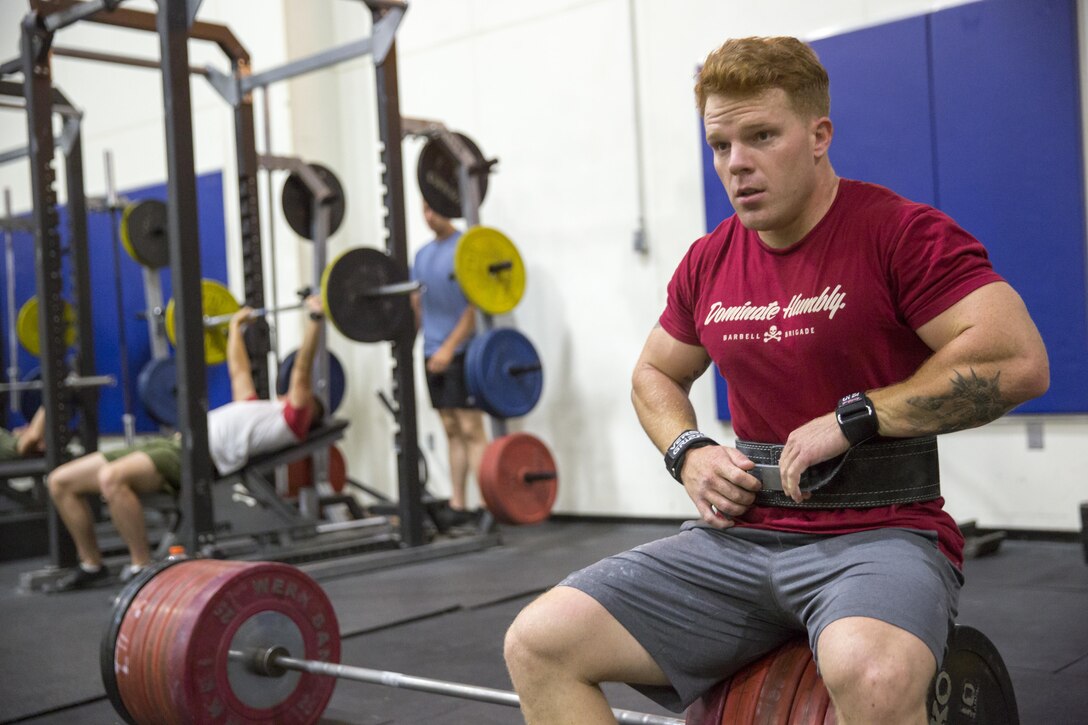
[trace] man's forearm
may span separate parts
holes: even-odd
[[[632,378],[632,401],[640,423],[655,446],[663,453],[681,432],[697,427],[696,415],[688,394],[688,390],[652,366],[641,363]]]

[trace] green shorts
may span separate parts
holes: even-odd
[[[131,447],[120,448],[101,452],[107,461],[111,462],[132,453],[143,452],[150,457],[156,470],[164,477],[167,492],[176,495],[180,489],[181,463],[180,459],[181,449],[181,442],[179,438],[172,438],[153,439],[144,443]]]
[[[5,429],[0,428],[0,461],[12,460],[20,457],[17,448],[17,437]]]

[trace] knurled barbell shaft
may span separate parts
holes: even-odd
[[[110,375],[102,375],[84,376],[70,375],[61,380],[61,387],[75,388],[109,386],[116,385],[116,379]],[[22,381],[13,383],[0,383],[0,392],[8,392],[30,390],[41,390],[44,386],[43,380]]]
[[[245,653],[233,650],[228,654],[231,658],[245,661],[257,675],[275,676],[277,668],[352,680],[372,684],[413,690],[520,708],[520,699],[515,692],[407,675],[399,673],[305,659],[294,658],[284,654],[282,648],[273,648],[264,651]],[[612,712],[619,723],[649,725],[683,725],[684,720],[614,708]]]

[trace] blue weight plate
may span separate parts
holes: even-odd
[[[343,399],[346,388],[346,375],[343,367],[336,355],[329,350],[329,387],[328,387],[330,407],[329,413],[335,412],[339,407]],[[292,352],[281,361],[277,374],[276,385],[276,395],[286,395],[289,385],[290,377],[297,351]]]
[[[522,333],[510,328],[499,328],[488,331],[472,342],[472,346],[477,348],[471,356],[466,352],[466,385],[471,381],[470,390],[476,389],[477,402],[481,408],[496,418],[511,418],[525,415],[538,403],[542,391],[543,379],[540,359],[533,345]]]
[[[147,412],[152,419],[161,425],[176,427],[178,422],[177,381],[176,360],[172,357],[151,359],[140,371],[137,381],[138,394]]]

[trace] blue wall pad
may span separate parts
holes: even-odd
[[[143,269],[124,250],[111,228],[109,212],[88,212],[88,237],[96,374],[114,375],[117,386],[100,388],[99,429],[102,435],[119,435],[123,433],[122,415],[124,411],[118,325],[123,323],[128,365],[128,389],[137,432],[154,432],[160,430],[143,408],[137,390],[137,376],[151,356],[147,323],[136,315],[147,308],[144,292]],[[197,177],[201,266],[201,276],[227,283],[227,275],[222,176],[217,170]],[[18,231],[14,238],[16,311],[35,293],[35,254],[33,234]],[[207,368],[209,407],[213,408],[230,400],[230,383],[225,364]],[[119,195],[131,201],[166,198],[165,184],[120,191]],[[20,346],[17,361],[21,375],[38,366],[39,361]],[[169,267],[154,272],[160,275],[164,304],[170,299],[172,287]],[[69,243],[67,208],[60,207],[61,236],[65,245]],[[124,320],[119,323],[115,299],[119,288],[123,298]],[[121,284],[115,282],[113,254],[120,254]],[[9,426],[16,426],[23,420],[19,413],[8,413]],[[66,273],[64,298],[71,301],[70,274]],[[0,322],[5,342],[9,333],[6,314]],[[0,274],[0,294],[6,299],[5,281]],[[5,343],[2,357],[6,361],[8,355]],[[119,232],[120,216],[118,212],[117,227]]]
[[[1017,413],[1084,413],[1088,406],[1088,295],[1086,284],[1084,184],[1075,0],[989,0],[831,37],[812,43],[831,75],[831,117],[836,128],[830,156],[839,175],[883,184],[907,197],[943,209],[985,244],[996,269],[1021,293],[1048,347],[1052,386],[1046,395],[1019,407]],[[711,154],[701,136],[707,230],[733,212],[714,171]],[[716,388],[719,419],[729,420],[724,379],[717,375]]]

